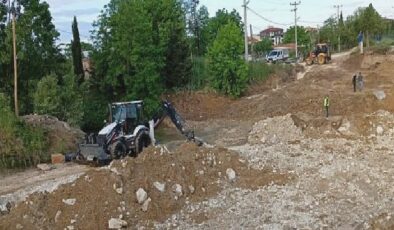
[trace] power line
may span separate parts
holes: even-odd
[[[286,24],[284,23],[279,23],[271,20],[261,15],[255,11],[248,7],[246,8],[257,16],[264,20],[273,24],[284,26],[289,26],[293,24],[291,23]]]

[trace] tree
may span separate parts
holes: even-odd
[[[305,28],[301,26],[297,26],[297,42],[299,46],[304,46],[309,47],[311,40],[309,34],[305,29]],[[292,26],[285,32],[283,40],[283,43],[295,43],[295,28],[296,27]]]
[[[258,54],[256,55],[261,56],[265,53],[270,52],[268,51],[272,50],[272,41],[270,39],[266,38],[263,39],[263,40],[254,45],[254,51]]]
[[[372,35],[376,35],[380,33],[384,30],[384,23],[381,17],[377,11],[376,11],[373,6],[371,2],[368,7],[361,11],[360,18],[359,17],[360,23],[359,22],[360,27],[360,31],[365,31],[366,44],[368,48],[370,45],[370,36]]]
[[[242,58],[243,48],[243,39],[242,32],[238,26],[232,21],[220,28],[217,36],[208,52],[210,70],[212,74],[211,84],[213,88],[224,94],[236,97],[240,96],[246,87],[248,78],[247,79],[248,69],[246,64]]]
[[[171,87],[182,87],[190,77],[190,66],[189,51],[186,38],[186,25],[184,19],[184,13],[178,0],[159,1],[155,0],[112,0],[103,12],[95,26],[94,39],[95,51],[93,55],[93,60],[96,67],[93,81],[99,84],[99,89],[110,101],[140,99],[144,100],[146,109],[152,113],[159,104],[161,95],[164,90]]]
[[[18,95],[20,106],[20,113],[24,114],[33,112],[33,95],[38,81],[43,77],[51,73],[60,74],[63,69],[58,66],[65,61],[59,50],[56,46],[55,42],[59,35],[52,22],[52,18],[49,10],[49,6],[46,2],[42,2],[38,0],[29,0],[29,1],[15,0],[17,13],[16,24],[18,66],[18,86],[19,88]],[[3,24],[4,32],[0,38],[4,43],[0,42],[1,49],[0,54],[0,62],[1,74],[4,80],[0,87],[4,87],[3,91],[9,95],[12,95],[13,82],[12,78],[13,74],[12,52],[12,32],[10,24]]]
[[[73,61],[74,73],[78,78],[78,84],[82,84],[84,80],[84,73],[82,61],[82,52],[80,38],[79,33],[77,20],[75,16],[72,25],[72,29],[73,39],[71,42],[72,59]]]
[[[216,39],[219,29],[224,26],[230,23],[234,23],[243,34],[243,24],[241,20],[242,19],[238,12],[235,10],[229,12],[225,9],[222,9],[217,11],[215,17],[210,18],[207,23],[207,24],[202,30],[202,38],[201,38],[204,42],[202,43],[206,45],[206,47],[207,47],[211,46],[215,39]]]
[[[52,115],[57,117],[61,114],[59,110],[61,103],[60,92],[59,90],[57,77],[53,75],[47,75],[38,82],[37,89],[34,94],[34,112],[38,114],[47,114]]]
[[[81,78],[77,78],[74,74],[68,74],[63,77],[63,85],[59,87],[60,103],[58,110],[59,114],[58,118],[61,120],[66,121],[70,124],[74,126],[81,126],[84,113],[83,110],[83,97],[84,93],[85,85],[79,85],[78,81]]]

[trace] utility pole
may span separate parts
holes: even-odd
[[[341,52],[341,38],[339,28],[340,24],[339,26],[340,12],[340,8],[342,8],[342,5],[334,5],[334,8],[338,9],[337,10],[337,18],[338,34],[338,52]]]
[[[245,60],[247,63],[248,59],[248,55],[249,57],[248,50],[248,37],[247,20],[247,5],[249,4],[249,0],[243,0],[244,4],[241,6],[244,7],[244,31],[245,53]]]
[[[296,60],[297,64],[298,62],[298,49],[297,32],[297,6],[301,4],[301,1],[300,1],[297,3],[298,2],[290,3],[291,6],[294,6],[294,9],[290,10],[295,13],[295,44]]]
[[[254,52],[254,48],[253,50],[254,45],[253,34],[252,26],[250,23],[250,30],[251,44],[251,52],[252,60],[254,60],[254,55],[253,57]]]
[[[14,100],[15,112],[16,116],[19,116],[18,99],[18,95],[17,72],[17,60],[16,41],[16,31],[15,27],[16,21],[16,14],[14,5],[12,8],[12,24],[13,42],[13,47],[14,65]]]

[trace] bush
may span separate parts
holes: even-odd
[[[211,85],[213,88],[221,93],[235,97],[239,97],[246,88],[248,79],[248,67],[242,58],[243,50],[243,43],[241,31],[234,23],[231,22],[220,29],[216,38],[208,52],[209,62],[209,67],[211,74]]]
[[[37,164],[37,163],[49,160],[49,156],[46,152],[47,141],[45,137],[45,131],[39,128],[33,127],[26,124],[15,116],[8,105],[8,98],[5,97],[4,94],[0,94],[0,164],[0,168],[13,168],[28,167]]]
[[[71,74],[67,74],[62,79],[63,85],[59,86],[57,78],[55,75],[49,75],[45,77],[38,82],[37,89],[34,95],[34,112],[38,114],[43,114],[50,115],[54,116],[63,121],[66,121],[70,124],[74,126],[80,126],[83,118],[83,93],[84,85],[80,89],[78,86],[75,75]]]
[[[274,69],[276,65],[269,65],[265,63],[261,62],[250,62],[248,63],[249,67],[249,82],[260,81],[266,80],[273,72],[274,74]]]

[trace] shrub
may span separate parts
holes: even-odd
[[[211,75],[211,85],[213,88],[221,93],[235,97],[239,97],[246,88],[248,79],[248,67],[242,58],[243,50],[243,44],[241,30],[234,23],[230,22],[230,23],[222,27],[219,31],[217,36],[208,52],[209,62],[209,67]]]

